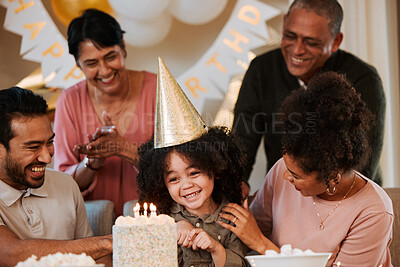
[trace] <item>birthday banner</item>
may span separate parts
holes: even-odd
[[[256,0],[238,0],[230,17],[220,34],[205,54],[199,59],[197,63],[184,73],[177,80],[199,112],[207,109],[207,103],[220,103],[227,91],[229,82],[233,75],[244,72],[247,68],[250,61],[249,52],[253,49],[265,44],[268,40],[268,31],[265,22],[279,14],[279,10]],[[20,55],[25,59],[41,63],[42,73],[44,78],[51,74],[55,77],[45,85],[51,87],[68,88],[84,78],[83,74],[76,64],[73,56],[69,54],[67,42],[56,26],[40,0],[0,0],[0,4],[7,8],[4,28],[22,36]]]
[[[195,65],[180,76],[177,80],[187,95],[190,100],[203,117],[211,115],[202,113],[206,110],[214,115],[216,112],[215,107],[218,108],[228,89],[229,82],[235,74],[242,73],[246,70],[252,58],[249,55],[252,49],[265,45],[269,38],[266,21],[280,14],[280,10],[258,1],[254,0],[238,0],[236,5],[229,19],[214,43]]]
[[[45,85],[51,87],[68,88],[84,78],[82,71],[77,67],[73,56],[69,54],[67,41],[59,31],[57,27],[48,13],[41,0],[1,0],[0,4],[7,8],[6,19],[5,17],[4,28],[7,30],[22,36],[20,52],[22,58],[36,62],[41,63],[41,67],[43,79],[52,74],[55,77]]]

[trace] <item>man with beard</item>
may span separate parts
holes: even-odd
[[[245,75],[235,108],[233,130],[243,141],[247,150],[248,158],[245,174],[245,181],[249,178],[259,145],[263,137],[264,146],[267,159],[267,170],[269,170],[281,156],[281,134],[277,128],[277,122],[279,109],[285,98],[301,86],[306,88],[309,81],[316,73],[327,71],[334,71],[344,75],[353,85],[375,117],[376,124],[372,129],[369,139],[371,150],[371,157],[366,167],[359,171],[381,185],[381,174],[379,163],[383,141],[386,101],[381,80],[375,68],[367,64],[360,59],[349,53],[339,49],[344,35],[340,31],[344,11],[336,0],[294,0],[284,18],[281,47],[256,57],[251,63]],[[309,133],[312,133],[316,118],[313,114],[309,114]]]
[[[32,255],[40,257],[58,252],[79,254],[85,253],[96,259],[112,253],[112,236],[98,237],[92,237],[92,232],[89,225],[83,199],[76,183],[71,176],[57,171],[46,169],[46,165],[50,163],[54,152],[53,142],[54,136],[49,119],[46,114],[47,105],[45,100],[29,90],[13,87],[8,89],[0,90],[0,244],[0,266],[13,266],[18,262],[24,260]]]

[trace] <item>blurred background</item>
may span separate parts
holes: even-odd
[[[168,3],[168,15],[156,13],[155,8],[146,14],[135,14],[135,16],[147,16],[151,19],[157,19],[161,22],[152,26],[158,31],[156,36],[149,36],[136,30],[126,19],[130,11],[126,9],[124,14],[123,4],[130,0],[41,0],[44,6],[62,35],[66,37],[67,24],[70,19],[80,14],[80,10],[89,7],[95,7],[109,12],[118,18],[124,30],[128,32],[125,36],[128,51],[127,64],[128,69],[143,70],[157,72],[157,57],[161,56],[174,76],[177,77],[196,64],[217,38],[230,16],[237,2],[236,0],[205,0],[204,4],[219,3],[212,13],[208,12],[208,17],[198,15],[199,10],[189,9],[185,12],[179,11],[175,0],[160,0],[159,3]],[[384,176],[384,186],[400,186],[400,179],[397,174],[400,170],[400,144],[398,136],[400,136],[400,114],[399,107],[400,99],[399,88],[400,80],[399,75],[400,47],[399,43],[400,5],[398,0],[340,0],[345,16],[342,28],[344,39],[341,48],[354,54],[376,67],[383,81],[386,94],[387,102],[385,141],[381,162]],[[20,55],[21,37],[0,27],[0,88],[6,88],[16,84],[35,71],[39,72],[40,64],[23,59]],[[278,40],[281,32],[283,15],[291,2],[290,0],[258,0],[280,10],[282,14],[268,21],[268,27]],[[253,191],[257,188],[264,178],[265,170],[265,162],[264,151],[260,148],[259,155],[250,182]],[[280,45],[278,41],[255,48],[252,52],[257,55]],[[7,9],[0,6],[0,21],[3,26]],[[55,103],[57,94],[52,91],[47,96]],[[49,93],[49,89],[44,89],[43,94]],[[189,2],[197,0],[185,0]],[[26,0],[21,2],[30,2]]]
[[[133,46],[127,42],[127,50],[128,54],[127,63],[127,68],[139,70],[142,69],[155,72],[157,71],[157,57],[161,56],[168,65],[168,67],[173,73],[176,78],[194,64],[213,43],[229,18],[237,0],[226,0],[223,10],[212,20],[203,24],[194,25],[183,22],[172,16],[170,29],[164,39],[153,45],[146,45],[145,42],[139,42],[139,46]],[[16,84],[26,76],[40,66],[41,64],[23,60],[19,53],[21,37],[0,27],[0,52],[0,88],[7,87],[11,84]],[[77,8],[86,6],[83,2],[87,2],[89,6],[103,7],[106,0],[42,0],[43,4],[57,26],[59,30],[66,38],[67,26],[61,22],[60,18],[68,18],[74,13],[79,16],[80,12],[79,9],[72,13],[67,11],[68,2],[73,3]],[[261,1],[279,9],[284,13],[288,6],[289,0],[263,0]],[[282,28],[282,14],[270,22],[278,31]],[[6,9],[0,6],[0,19],[2,26],[6,13]],[[53,5],[65,10],[63,15],[55,15]],[[127,31],[126,27],[122,25],[121,20],[117,20],[121,23],[123,30]],[[115,14],[110,5],[109,9]],[[151,44],[151,36],[148,39]],[[262,47],[258,49],[262,53]],[[26,0],[23,2],[30,2]]]

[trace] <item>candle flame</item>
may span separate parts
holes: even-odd
[[[138,203],[136,203],[135,207],[133,207],[134,212],[135,211],[139,211],[140,209],[140,204]]]
[[[156,211],[156,207],[152,202],[150,205],[150,210],[151,212],[155,212]]]
[[[146,202],[143,204],[144,210],[148,211],[147,210],[148,208],[148,204]]]

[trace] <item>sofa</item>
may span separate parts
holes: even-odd
[[[114,223],[115,219],[114,204],[112,201],[106,200],[88,200],[90,201],[85,201],[85,205],[87,213],[89,223],[93,231],[94,236],[108,235],[112,233],[112,227]]]

